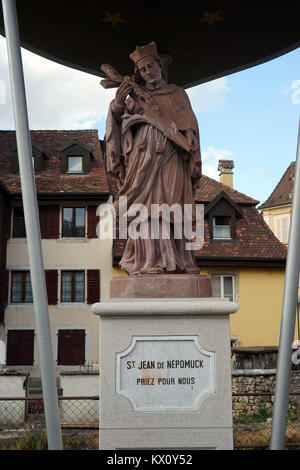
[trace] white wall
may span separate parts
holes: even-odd
[[[98,423],[99,419],[99,400],[79,399],[81,400],[60,400],[60,404],[61,422],[64,424],[85,424]],[[69,373],[69,374],[60,374],[60,385],[63,390],[63,396],[68,397],[99,396],[99,374],[84,373],[80,374],[76,374]]]
[[[0,425],[4,427],[18,426],[24,423],[25,419],[25,400],[0,400]],[[0,374],[0,398],[15,397],[25,397],[25,390],[23,389],[23,385],[26,375],[4,375]]]

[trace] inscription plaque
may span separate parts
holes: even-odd
[[[204,349],[199,343],[198,336],[133,336],[131,344],[126,350],[116,354],[116,391],[128,399],[131,403],[134,411],[157,411],[161,412],[184,411],[198,411],[203,400],[207,395],[215,393],[215,352]]]

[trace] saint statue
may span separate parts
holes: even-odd
[[[129,208],[135,204],[145,208],[146,218],[141,218],[143,227],[149,235],[144,237],[128,237],[126,247],[120,263],[121,268],[130,275],[177,273],[199,274],[199,269],[195,264],[192,250],[186,249],[187,239],[183,233],[181,239],[174,236],[175,221],[171,214],[169,237],[162,236],[162,229],[166,222],[163,215],[158,215],[160,231],[157,237],[151,237],[150,220],[152,206],[165,204],[170,207],[176,204],[183,208],[185,204],[192,208],[191,214],[194,214],[193,183],[201,177],[201,161],[198,124],[186,92],[181,88],[173,84],[167,84],[164,78],[165,61],[158,55],[156,44],[152,43],[137,48],[130,56],[135,65],[133,77],[117,79],[119,85],[114,98],[110,105],[106,125],[107,172],[117,180],[119,189],[116,199],[115,207],[124,195]]]

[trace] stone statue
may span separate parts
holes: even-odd
[[[176,273],[199,274],[199,268],[195,265],[192,251],[186,249],[186,236],[179,238],[174,236],[175,221],[171,214],[169,237],[162,236],[162,231],[167,221],[162,214],[156,216],[159,221],[159,236],[155,238],[151,237],[150,223],[151,207],[155,205],[190,205],[193,217],[195,206],[193,196],[193,182],[201,177],[201,160],[198,125],[187,95],[183,89],[173,84],[166,84],[164,77],[164,61],[159,57],[155,42],[139,47],[130,55],[135,65],[133,77],[122,77],[109,65],[105,64],[101,67],[109,77],[100,83],[105,87],[118,86],[114,100],[110,103],[106,126],[107,169],[109,174],[117,179],[119,190],[115,204],[117,210],[119,201],[126,195],[128,208],[138,205],[145,208],[145,218],[141,217],[142,228],[149,236],[134,238],[129,235],[124,253],[120,263],[121,268],[130,275]]]

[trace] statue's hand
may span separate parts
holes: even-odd
[[[132,87],[130,83],[127,82],[129,81],[123,81],[118,88],[116,92],[115,99],[117,105],[124,105],[125,103],[126,98],[132,91]]]

